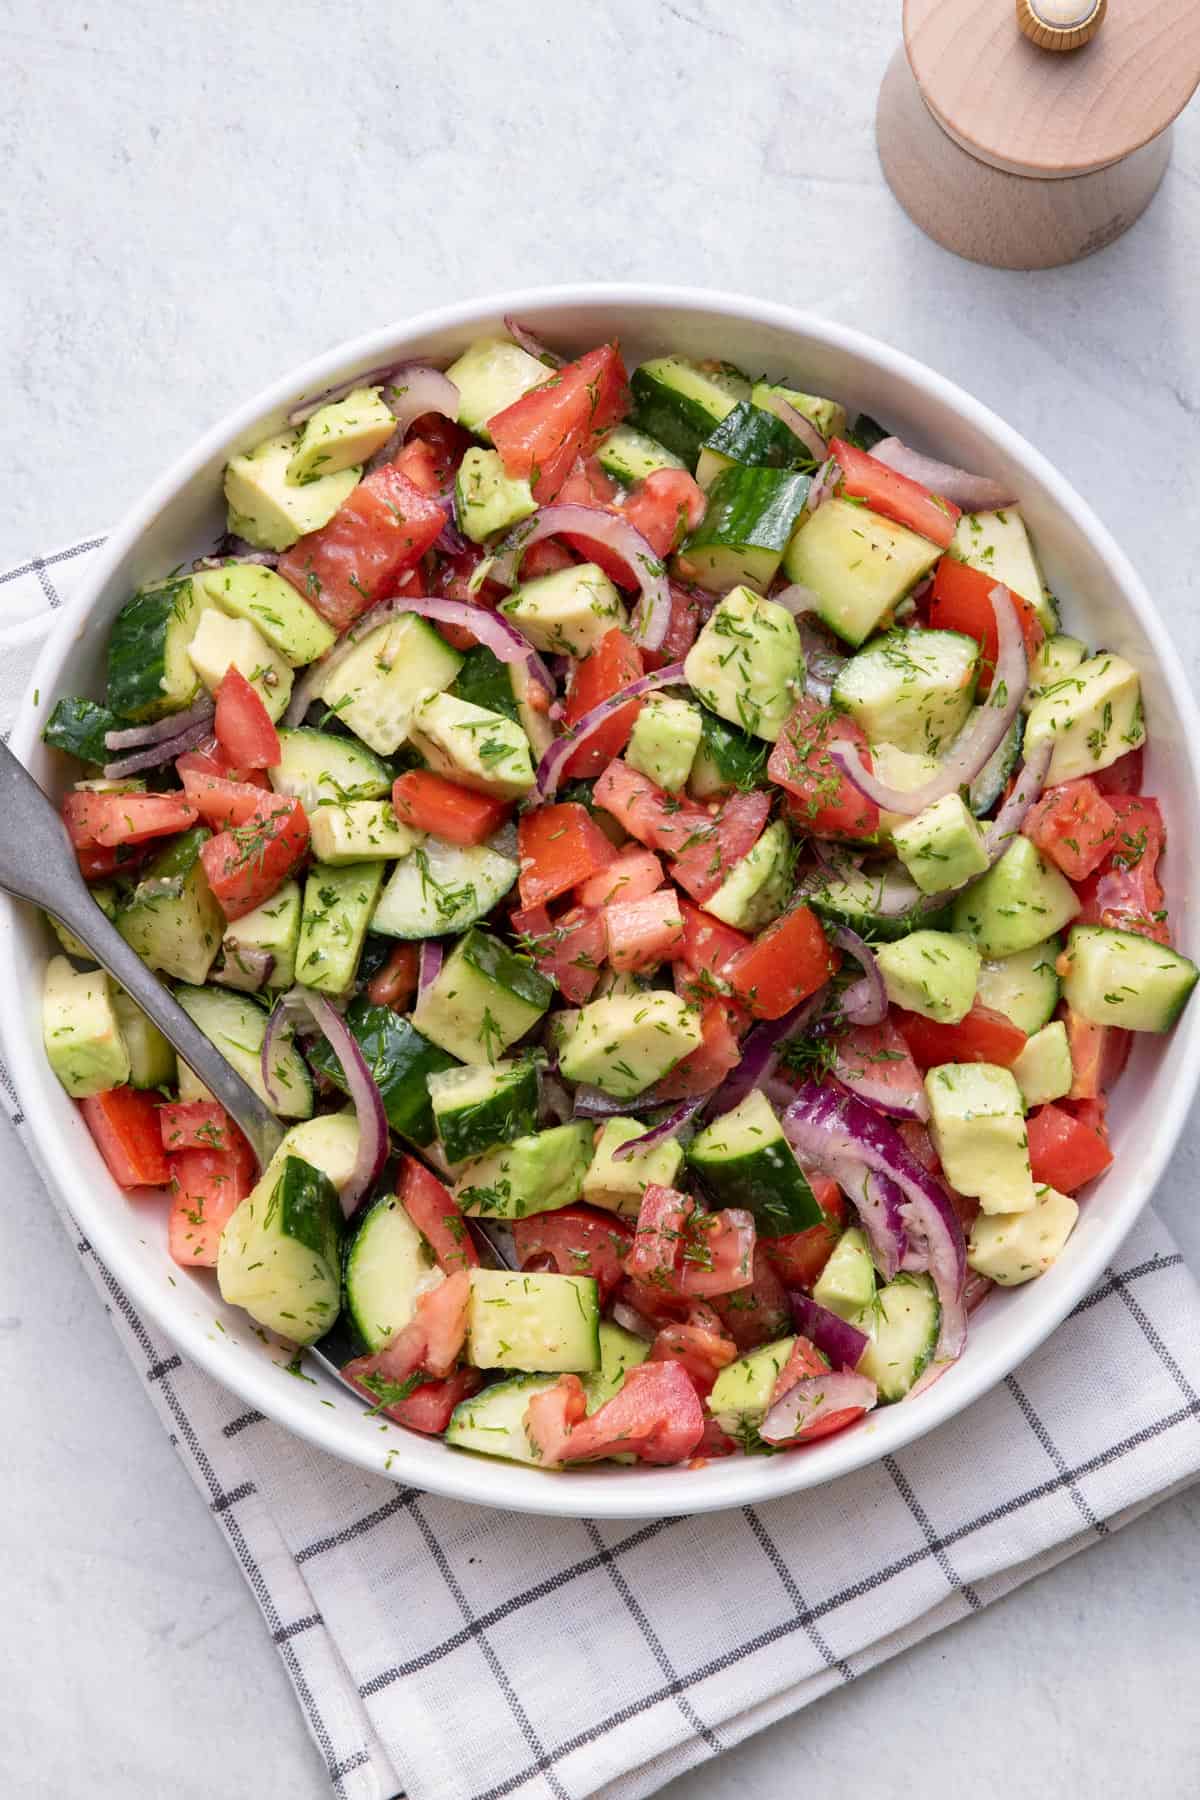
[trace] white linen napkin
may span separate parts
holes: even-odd
[[[1147,1212],[1099,1284],[1041,1350],[976,1406],[900,1454],[811,1493],[731,1513],[647,1522],[529,1520],[441,1499],[342,1464],[249,1410],[147,1327],[50,1190],[132,1361],[253,1592],[338,1794],[346,1800],[423,1800],[636,1799],[1130,1522],[1200,1474],[1200,1292],[1163,1224]],[[0,575],[0,719],[11,720],[40,637],[100,541],[96,537]],[[37,1161],[9,1076],[0,1067],[0,1096]]]

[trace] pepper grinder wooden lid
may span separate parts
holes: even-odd
[[[1069,0],[903,0],[904,49],[896,54],[881,90],[876,129],[883,169],[898,198],[917,223],[939,242],[967,258],[999,266],[1031,269],[1072,261],[1109,244],[1135,221],[1155,193],[1169,160],[1171,123],[1200,83],[1200,0]]]

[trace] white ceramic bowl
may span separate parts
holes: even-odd
[[[1187,897],[1196,884],[1198,847],[1185,823],[1200,816],[1200,719],[1166,632],[1133,568],[1084,502],[1039,454],[997,417],[939,374],[855,331],[775,305],[719,293],[632,285],[533,290],[446,307],[341,346],[273,385],[218,424],[136,504],[96,559],[81,595],[45,649],[12,735],[12,747],[49,792],[63,789],[64,768],[37,735],[51,703],[64,692],[100,692],[107,631],[120,605],[139,583],[206,551],[223,527],[220,471],[228,456],[274,431],[300,397],[392,359],[421,355],[444,363],[510,313],[557,345],[576,353],[618,334],[630,364],[654,352],[717,356],[870,411],[919,448],[1013,484],[1071,631],[1125,654],[1141,671],[1149,721],[1148,788],[1164,800],[1172,833],[1166,887],[1178,943],[1195,958],[1200,942]],[[559,1475],[472,1457],[430,1439],[364,1419],[362,1400],[316,1368],[317,1385],[296,1382],[253,1334],[247,1315],[221,1304],[212,1276],[182,1273],[168,1258],[163,1210],[157,1202],[126,1197],[113,1185],[84,1125],[45,1062],[40,1034],[40,990],[49,937],[33,912],[5,901],[0,912],[0,984],[5,1052],[44,1163],[87,1236],[135,1304],[190,1357],[247,1402],[329,1452],[400,1481],[484,1505],[563,1515],[644,1517],[756,1503],[842,1476],[937,1427],[996,1383],[1048,1335],[1100,1274],[1152,1192],[1184,1123],[1200,1070],[1200,1006],[1193,1005],[1167,1040],[1140,1038],[1110,1110],[1115,1163],[1084,1199],[1079,1224],[1060,1260],[1042,1280],[991,1298],[975,1320],[962,1360],[917,1401],[880,1410],[849,1431],[818,1445],[772,1458],[730,1458],[697,1470],[610,1466]]]

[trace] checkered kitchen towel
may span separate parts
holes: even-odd
[[[810,1494],[732,1513],[640,1523],[530,1520],[446,1501],[340,1464],[245,1408],[153,1334],[84,1241],[77,1244],[135,1367],[254,1593],[337,1793],[351,1800],[499,1800],[499,1796],[635,1799],[1121,1527],[1200,1472],[1200,1295],[1162,1223],[1146,1214],[1097,1288],[1040,1352],[967,1413],[899,1455]],[[0,576],[1,648],[30,645],[83,568],[95,540]],[[0,656],[0,706],[14,707],[30,657]],[[8,1094],[14,1124],[22,1124],[18,1097]]]

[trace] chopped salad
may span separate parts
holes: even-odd
[[[924,456],[835,398],[672,353],[627,369],[614,342],[565,362],[512,320],[442,370],[413,362],[370,372],[297,408],[284,429],[227,463],[228,532],[209,554],[132,594],[111,627],[104,699],[60,698],[44,738],[83,765],[62,812],[95,901],[288,1130],[263,1173],[235,1126],[152,1025],[64,931],[45,983],[45,1050],[122,1189],[161,1188],[170,1254],[288,1345],[321,1345],[376,1414],[469,1452],[552,1468],[609,1459],[669,1464],[803,1446],[920,1392],[964,1350],[970,1312],[992,1289],[1038,1278],[1063,1250],[1091,1182],[1110,1165],[1105,1102],[1137,1032],[1167,1033],[1196,983],[1197,967],[1173,948],[1158,870],[1166,836],[1159,801],[1141,792],[1145,723],[1137,668],[1063,630],[1015,490]]]

